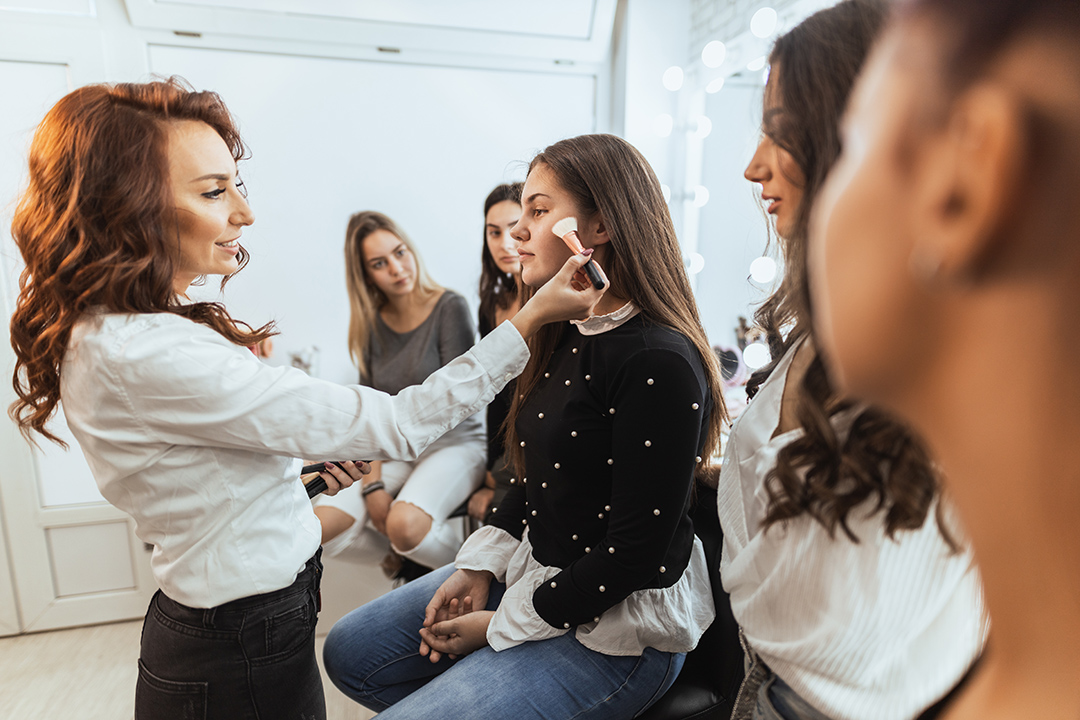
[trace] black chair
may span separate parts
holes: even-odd
[[[716,510],[717,492],[698,482],[696,502],[692,512],[695,532],[702,541],[709,568],[717,618],[703,635],[695,649],[687,654],[684,666],[679,676],[667,693],[644,713],[638,720],[729,720],[744,673],[744,658],[737,624],[732,614],[729,597],[721,585],[719,571],[723,536]]]

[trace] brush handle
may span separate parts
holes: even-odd
[[[595,289],[600,290],[604,289],[605,285],[604,281],[597,267],[593,261],[591,259],[584,267],[585,272]]]

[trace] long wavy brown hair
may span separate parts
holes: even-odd
[[[18,201],[11,232],[25,263],[9,333],[16,357],[13,383],[17,398],[8,411],[26,438],[35,443],[32,430],[63,446],[63,442],[45,427],[59,404],[62,366],[73,326],[91,309],[114,313],[172,313],[212,328],[233,343],[250,347],[274,334],[272,322],[257,329],[230,317],[224,306],[215,302],[182,303],[173,286],[181,251],[167,157],[168,124],[180,120],[203,121],[220,135],[238,162],[246,151],[230,113],[217,93],[197,92],[179,78],[139,84],[102,84],[85,86],[66,95],[48,113],[37,128],[29,152],[29,183]],[[247,263],[248,254],[241,246],[237,273]]]
[[[613,135],[593,134],[562,140],[546,148],[530,162],[529,173],[542,164],[552,171],[560,187],[572,195],[581,211],[580,221],[600,215],[604,220],[610,238],[605,270],[610,282],[609,292],[635,302],[645,322],[673,329],[688,338],[698,351],[707,381],[712,410],[699,475],[719,447],[721,429],[727,416],[718,361],[712,350],[699,319],[698,310],[683,263],[681,251],[659,181],[648,162],[630,143]],[[529,341],[530,359],[517,381],[517,390],[505,425],[506,450],[518,473],[524,472],[524,457],[515,428],[516,418],[541,377],[544,366],[570,324],[554,323],[543,326]],[[525,303],[535,290],[526,286],[523,290]]]
[[[486,225],[483,235],[481,273],[479,288],[480,301],[478,314],[482,324],[490,328],[494,328],[497,308],[507,309],[517,297],[518,292],[516,278],[501,271],[488,247]],[[484,217],[498,203],[506,201],[520,203],[523,183],[510,183],[496,186],[487,197],[484,204]]]
[[[752,375],[746,389],[751,399],[788,350],[811,337],[811,312],[806,265],[806,244],[812,204],[840,153],[840,120],[853,85],[873,43],[886,22],[889,7],[884,0],[847,0],[813,15],[778,39],[770,55],[770,89],[779,102],[764,115],[763,132],[790,155],[805,176],[802,199],[789,235],[779,239],[786,270],[776,290],[755,313],[755,323],[765,331],[773,362]],[[830,382],[817,349],[797,390],[795,416],[804,433],[779,451],[776,465],[764,480],[769,501],[763,524],[765,528],[808,514],[834,534],[839,527],[851,541],[859,541],[847,522],[851,511],[871,499],[877,512],[883,512],[886,534],[891,538],[900,530],[921,528],[940,491],[940,478],[924,445],[907,426],[881,410],[837,395]],[[849,410],[855,414],[848,435],[842,439],[830,419]],[[938,526],[949,545],[957,547],[942,519],[939,504]]]

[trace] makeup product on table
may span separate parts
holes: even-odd
[[[584,250],[577,233],[577,220],[573,217],[567,217],[555,223],[552,229],[575,254],[581,254]],[[584,267],[586,274],[597,290],[605,288],[605,283],[595,263],[590,259]]]

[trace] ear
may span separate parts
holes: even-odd
[[[912,257],[913,267],[921,267],[928,276],[965,281],[975,278],[1002,250],[997,242],[1017,203],[1022,177],[1024,151],[1023,110],[1013,95],[1000,85],[984,82],[970,88],[953,104],[944,130],[930,142],[924,144],[917,166],[915,198],[915,244]]]
[[[601,213],[597,212],[594,218],[587,223],[590,235],[589,237],[590,247],[605,244],[610,242],[610,237],[608,233],[604,219]]]

